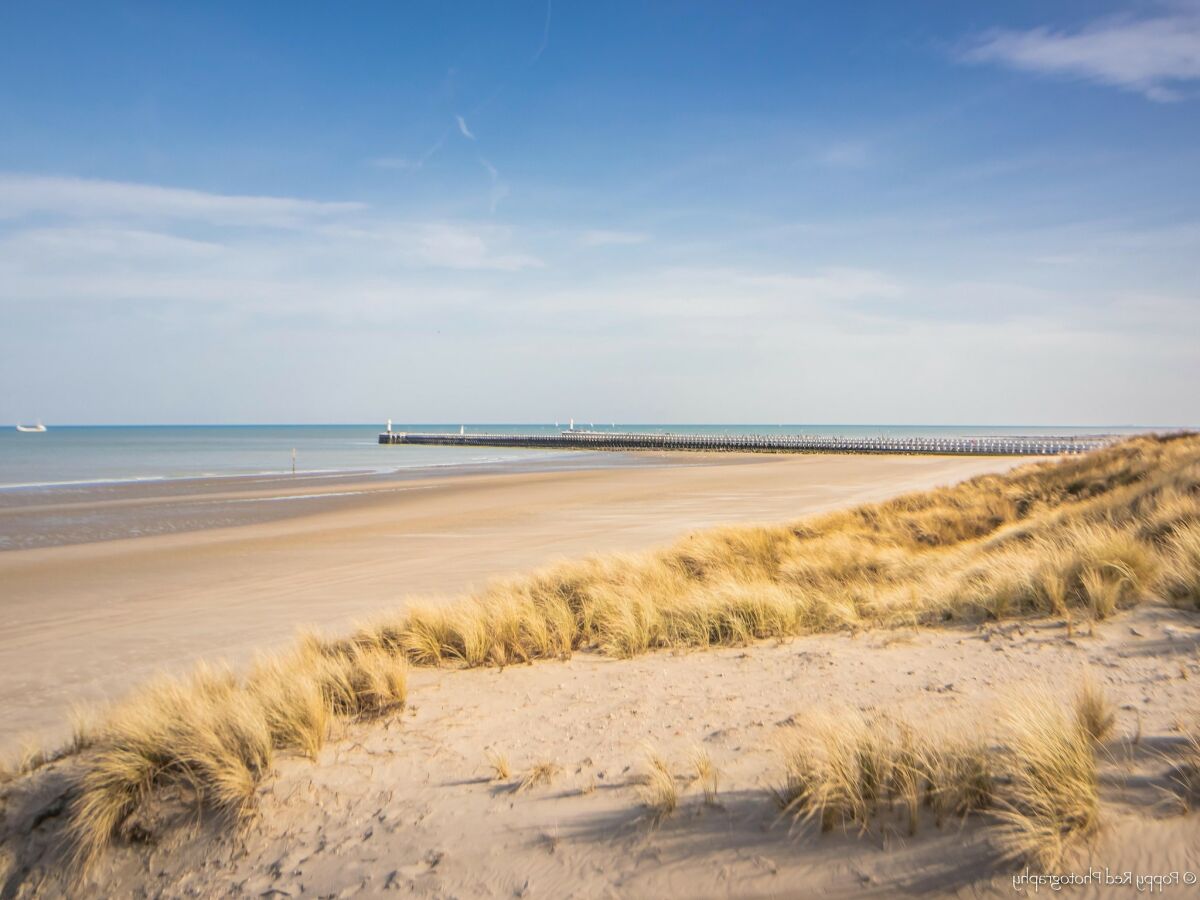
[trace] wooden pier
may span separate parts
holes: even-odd
[[[549,434],[528,434],[405,432],[387,431],[379,435],[379,443],[458,446],[629,451],[642,450],[820,453],[1030,456],[1048,456],[1083,453],[1107,445],[1111,440],[1103,437],[1074,438],[1004,437],[895,437],[860,438],[831,436],[747,434],[739,435],[606,432],[572,430]]]

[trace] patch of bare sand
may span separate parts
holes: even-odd
[[[870,501],[1009,468],[1019,460],[992,458],[830,456],[752,456],[676,454],[674,466],[453,477],[391,483],[377,479],[305,488],[335,495],[319,512],[251,525],[0,553],[0,751],[12,750],[31,732],[44,742],[65,738],[64,724],[70,705],[109,699],[148,679],[156,670],[181,671],[202,657],[244,662],[256,651],[287,641],[301,624],[348,631],[351,620],[401,605],[408,596],[455,594],[500,575],[522,571],[558,558],[603,551],[640,549],[675,539],[686,530],[724,523],[782,521],[841,505]],[[145,489],[130,485],[89,508],[98,515],[195,500],[185,495],[145,496]],[[232,502],[295,493],[292,484],[250,482],[223,485],[219,497],[206,488],[198,500]]]
[[[504,669],[414,671],[408,711],[388,721],[349,726],[315,763],[286,759],[261,792],[261,814],[241,837],[210,824],[193,832],[171,830],[149,816],[147,844],[118,843],[81,891],[112,896],[377,896],[390,892],[425,897],[604,897],[1013,896],[1014,864],[998,862],[984,817],[966,825],[924,822],[915,837],[885,815],[868,834],[789,833],[768,793],[780,766],[772,739],[791,717],[819,707],[886,711],[927,729],[978,727],[990,737],[1012,697],[1047,686],[1068,702],[1086,672],[1118,707],[1115,736],[1101,753],[1104,826],[1096,838],[1075,850],[1067,871],[1200,872],[1200,815],[1182,814],[1167,793],[1181,725],[1191,724],[1200,694],[1200,623],[1194,615],[1145,605],[1072,638],[1055,622],[1012,623],[975,629],[884,631],[806,637],[785,643],[618,660],[591,655]],[[659,828],[651,828],[635,787],[651,744],[679,777],[680,806]],[[56,817],[50,816],[19,849],[22,862],[33,866],[18,881],[48,897],[69,893],[55,877]],[[699,785],[687,786],[687,760],[695,745],[705,748],[720,771],[718,806],[706,805]],[[545,760],[562,767],[553,782],[517,794],[512,788],[526,769]],[[27,794],[10,798],[8,820],[19,833],[38,806]],[[1071,897],[1131,896],[1130,887],[1095,884],[1069,891]],[[490,781],[488,751],[505,756],[514,770],[508,781]],[[45,800],[55,789],[55,765],[26,787]]]

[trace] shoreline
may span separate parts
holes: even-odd
[[[530,570],[559,559],[605,552],[630,552],[668,543],[688,531],[734,522],[781,522],[844,505],[878,499],[1014,467],[1020,460],[920,457],[758,456],[748,459],[718,453],[718,464],[650,466],[454,476],[372,484],[363,492],[322,500],[321,509],[252,523],[0,553],[0,615],[9,625],[0,636],[0,712],[7,723],[0,750],[13,750],[27,734],[48,742],[63,738],[69,708],[112,700],[161,671],[183,672],[200,659],[224,659],[236,666],[292,638],[298,626],[344,632],[354,622],[404,605],[412,596],[430,600],[458,595],[498,577]],[[224,494],[222,501],[255,498],[272,492],[253,488]],[[343,485],[326,485],[324,491],[346,493]],[[247,508],[293,504],[243,503]]]
[[[423,465],[396,469],[244,474],[84,481],[41,485],[0,487],[0,552],[80,544],[252,524],[316,513],[332,507],[328,501],[341,496],[386,491],[394,486],[439,479],[632,467],[666,468],[725,464],[731,461],[728,454],[693,454],[690,460],[666,453],[582,453],[564,459],[562,455],[470,464]],[[310,501],[299,508],[271,505],[277,501]],[[238,509],[234,504],[263,504],[255,511]],[[138,518],[130,514],[130,509],[141,506],[146,514]]]

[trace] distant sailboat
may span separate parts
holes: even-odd
[[[16,426],[16,431],[24,433],[42,433],[47,431],[46,426],[39,420],[37,424],[30,426],[18,424]]]

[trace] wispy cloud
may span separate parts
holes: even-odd
[[[489,210],[494,214],[500,202],[509,196],[510,190],[507,184],[501,180],[500,173],[490,161],[481,155],[478,160],[489,176],[491,183],[489,194]]]
[[[1076,31],[1064,31],[1041,27],[1026,31],[996,30],[977,37],[961,54],[962,60],[972,63],[996,63],[1031,72],[1072,77],[1140,93],[1160,103],[1184,98],[1184,87],[1200,80],[1200,12],[1193,10],[1151,18],[1116,17],[1095,21]]]
[[[459,115],[456,115],[456,120],[459,131],[465,137],[473,141],[476,140],[476,137],[469,128],[463,116]]]
[[[491,229],[474,229],[444,224],[425,225],[420,229],[418,241],[421,257],[429,265],[463,269],[486,269],[510,271],[542,267],[543,263],[534,256],[520,253],[497,253],[494,245],[502,240],[503,231]]]
[[[419,170],[442,148],[450,132],[446,130],[419,158],[397,157],[379,157],[370,161],[372,165],[378,168],[411,171]]]
[[[145,184],[64,177],[0,174],[0,219],[11,219],[33,214],[57,215],[70,218],[107,217],[186,219],[221,225],[295,227],[313,220],[361,211],[365,205],[357,202],[329,202],[285,197],[230,195]]]
[[[415,160],[399,157],[380,157],[370,161],[372,165],[378,168],[402,170],[415,170],[421,168],[422,164],[422,160]]]
[[[745,285],[778,290],[794,295],[830,302],[838,302],[864,299],[893,298],[901,295],[905,289],[893,278],[875,270],[841,267],[828,267],[812,273],[801,274],[755,273],[734,273],[731,277]]]
[[[551,20],[552,6],[552,0],[547,0],[546,10],[542,38],[537,50],[530,61],[530,65],[537,62],[546,50],[549,42]]]
[[[597,247],[619,245],[631,245],[643,243],[650,240],[650,235],[638,232],[598,229],[584,231],[580,236],[579,241],[583,246],[592,247]]]
[[[514,272],[542,267],[542,260],[520,247],[509,229],[478,222],[407,221],[357,203],[322,203],[287,197],[247,197],[141,184],[7,175],[0,182],[0,311],[93,303],[110,310],[185,310],[196,305],[244,316],[290,314],[302,309],[311,318],[346,321],[356,314],[394,316],[476,290],[477,273]]]
[[[704,322],[753,322],[756,329],[766,316],[777,325],[802,319],[814,322],[844,322],[907,295],[908,287],[894,276],[876,270],[845,267],[794,272],[764,271],[733,267],[683,265],[630,274],[624,281],[595,288],[581,288],[567,297],[555,294],[544,299],[546,313],[556,307],[570,310],[572,316],[584,311],[597,318],[618,317],[633,321],[673,319],[681,329],[704,328]]]

